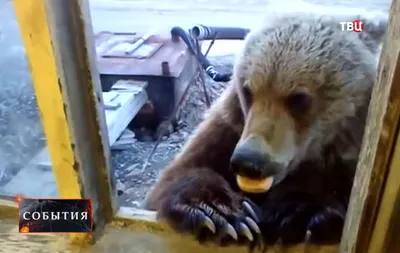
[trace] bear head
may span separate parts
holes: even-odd
[[[357,17],[320,17],[313,15],[295,14],[268,19],[268,24],[250,33],[246,38],[244,47],[235,64],[233,80],[238,86],[245,101],[246,112],[243,132],[231,158],[231,165],[236,174],[247,178],[258,179],[273,178],[274,184],[278,184],[303,161],[319,159],[324,159],[327,148],[337,153],[337,159],[350,160],[357,159],[361,143],[370,96],[375,79],[381,41],[385,32],[387,21],[373,22]],[[362,19],[366,28],[361,32],[342,31],[340,21]]]

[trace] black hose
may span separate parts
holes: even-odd
[[[178,37],[182,39],[188,47],[190,51],[193,55],[195,55],[205,71],[214,81],[219,82],[226,82],[230,81],[232,74],[233,73],[221,73],[217,71],[202,53],[197,51],[196,48],[194,38],[189,35],[185,30],[180,27],[175,27],[171,29],[171,35],[174,37]]]
[[[251,30],[246,28],[226,27],[219,27],[200,25],[195,25],[191,30],[193,37],[194,37],[199,40],[210,40],[214,39],[219,40],[217,39],[226,40],[243,40],[250,31]]]

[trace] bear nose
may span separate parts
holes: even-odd
[[[283,165],[279,163],[274,162],[269,154],[260,149],[260,143],[255,139],[253,138],[236,147],[231,157],[231,167],[233,170],[233,172],[239,175],[251,178],[263,178],[275,175],[276,174],[283,170]]]

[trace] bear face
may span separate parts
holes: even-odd
[[[302,242],[321,243],[339,243],[345,217],[366,119],[371,88],[375,80],[377,60],[380,42],[386,28],[386,21],[377,24],[365,21],[365,33],[353,33],[341,31],[339,21],[361,19],[352,17],[338,18],[296,15],[274,18],[261,29],[253,31],[246,39],[243,51],[238,55],[232,82],[209,110],[207,114],[180,152],[163,171],[153,188],[147,193],[145,208],[157,211],[157,217],[168,222],[177,231],[193,234],[201,242],[214,242],[220,245],[246,243],[253,247],[260,243],[272,244],[278,242],[289,244]],[[243,187],[244,178],[263,183],[256,189]],[[241,104],[241,94],[245,100]]]
[[[334,19],[296,18],[280,18],[268,26],[249,35],[242,54],[235,67],[235,79],[241,85],[244,96],[247,100],[248,113],[243,131],[232,157],[232,166],[237,174],[248,178],[261,179],[273,176],[274,184],[278,184],[303,161],[320,158],[325,147],[345,133],[349,141],[360,141],[363,132],[360,128],[366,119],[359,114],[366,111],[375,77],[376,65],[376,54],[365,45],[357,33],[350,33],[340,29],[339,21]],[[359,143],[351,145],[342,145],[339,150],[345,159],[357,159]]]

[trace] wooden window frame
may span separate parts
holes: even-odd
[[[167,225],[156,221],[155,212],[119,206],[117,202],[116,181],[110,165],[110,151],[107,134],[99,74],[96,67],[96,59],[88,0],[13,0],[16,14],[29,63],[36,95],[59,193],[61,198],[92,198],[94,206],[93,210],[96,227],[94,235],[70,234],[71,240],[78,243],[94,242],[107,225],[144,231],[172,232]],[[396,179],[400,177],[400,143],[399,126],[400,112],[400,0],[394,0],[391,7],[388,28],[379,63],[377,82],[373,90],[365,135],[341,244],[333,245],[343,253],[385,253],[400,252],[400,243],[394,236],[400,234],[400,182]],[[15,202],[2,200],[0,204],[0,217],[18,217]],[[332,246],[324,246],[307,252],[332,252]],[[284,252],[298,252],[297,248]]]
[[[395,241],[392,237],[400,234],[400,189],[399,170],[400,164],[399,160],[400,152],[399,133],[400,111],[400,0],[393,0],[390,8],[387,32],[383,44],[378,66],[377,79],[372,94],[364,137],[356,174],[340,248],[342,253],[389,253],[400,252],[400,243]]]
[[[42,0],[15,0],[13,3],[27,55],[38,105],[40,112],[44,131],[60,198],[92,198],[92,206],[94,222],[97,232],[90,236],[86,234],[71,234],[72,241],[79,243],[94,239],[113,218],[114,211],[117,207],[115,181],[110,169],[110,151],[107,138],[101,136],[108,136],[102,99],[99,73],[97,72],[95,55],[88,1]]]

